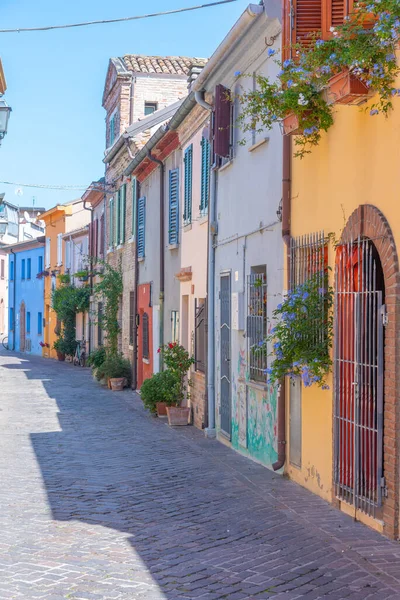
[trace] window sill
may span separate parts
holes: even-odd
[[[219,168],[219,173],[223,172],[224,171],[229,168],[232,164],[233,163],[233,159],[229,159],[226,163]]]
[[[202,225],[208,222],[208,212],[201,214],[198,221],[199,225]]]
[[[179,244],[169,244],[168,247],[169,250],[175,250],[179,248]]]
[[[264,137],[266,138],[263,138],[249,147],[247,151],[252,152],[256,150],[260,147],[262,146],[269,141],[269,137]]]
[[[144,262],[145,258],[143,255],[142,257],[138,257],[138,259],[137,259],[139,263]]]
[[[183,231],[186,232],[190,231],[192,228],[192,224],[191,222],[189,223],[184,224]]]
[[[257,381],[251,380],[247,380],[246,383],[246,385],[254,389],[261,391],[268,391],[269,386],[265,383],[262,383]]]
[[[150,364],[150,360],[146,358],[142,358],[142,362],[149,365]]]

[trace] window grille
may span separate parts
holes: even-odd
[[[248,314],[247,312],[247,340],[248,360],[250,379],[256,381],[266,381],[265,371],[267,367],[267,349],[264,341],[267,334],[267,285],[266,270],[264,266],[257,272],[253,272],[248,275],[247,282]]]
[[[178,343],[179,341],[179,311],[171,311],[171,342],[174,343]]]
[[[195,367],[196,371],[205,372],[206,356],[206,301],[203,299],[196,299],[195,302]]]
[[[149,325],[148,314],[144,312],[142,319],[142,352],[143,358],[148,359],[149,357]]]

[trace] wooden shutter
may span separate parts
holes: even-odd
[[[214,151],[218,156],[226,158],[230,157],[231,124],[231,115],[232,105],[230,97],[230,90],[220,84],[215,87],[214,133]]]
[[[104,256],[104,230],[105,218],[104,211],[100,219],[100,253],[103,258]]]
[[[193,145],[191,145],[185,150],[184,161],[184,213],[183,218],[185,223],[187,224],[191,223],[192,219],[192,181],[193,159]]]
[[[116,224],[116,245],[120,245],[121,231],[121,206],[122,192],[122,188],[120,188],[117,193],[116,196],[116,218],[115,216]]]
[[[307,47],[311,42],[313,33],[320,32],[327,34],[331,25],[328,26],[328,3],[337,1],[344,2],[344,0],[284,0],[283,9],[283,58],[284,60],[295,56],[294,45],[301,44]],[[335,12],[337,11],[337,7],[335,7]]]
[[[114,244],[114,197],[111,197],[109,203],[109,245],[111,248]]]
[[[170,245],[178,244],[179,238],[179,169],[169,170],[169,233],[168,237]]]
[[[93,222],[89,223],[88,232],[88,252],[90,257],[94,256],[93,255]],[[66,266],[68,266],[67,263],[67,257],[66,260]],[[67,251],[66,249],[66,253],[67,255]],[[65,243],[68,244],[68,242]]]
[[[136,177],[133,177],[132,180],[132,229],[131,233],[132,237],[136,237],[136,229],[137,207],[137,182]]]
[[[129,344],[132,346],[134,342],[134,323],[135,319],[134,306],[134,292],[130,291],[129,302]]]
[[[125,240],[125,232],[126,210],[126,184],[122,184],[124,185],[120,188],[120,217],[121,221],[120,226],[120,237],[119,242],[120,244],[124,244]]]
[[[210,164],[210,145],[209,140],[203,137],[201,143],[201,195],[200,212],[203,213],[207,210],[208,206],[209,192],[209,186]]]
[[[94,239],[94,257],[97,258],[98,256],[98,238],[99,222],[97,217],[94,221],[94,233],[93,231]]]
[[[144,196],[138,200],[138,228],[137,249],[138,257],[142,259],[145,255],[145,202],[146,200]]]
[[[143,358],[148,359],[149,357],[149,321],[148,314],[144,312],[142,319],[142,354]]]

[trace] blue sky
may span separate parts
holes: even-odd
[[[238,0],[231,4],[203,10],[133,22],[45,32],[10,34],[0,34],[0,51],[8,87],[5,98],[13,110],[9,123],[9,131],[0,148],[0,181],[63,185],[87,184],[103,175],[104,129],[104,110],[100,105],[109,57],[131,53],[158,55],[181,55],[203,57],[209,57],[248,4],[248,0]],[[211,0],[154,0],[150,3],[136,0],[120,0],[116,3],[104,0],[89,0],[62,2],[51,0],[0,0],[0,28],[31,27],[121,17],[191,6]],[[6,192],[7,200],[22,205],[31,205],[33,195],[37,206],[50,207],[58,202],[65,202],[80,196],[82,192],[56,191],[24,188],[22,197],[15,194],[17,186],[0,184],[0,192]]]

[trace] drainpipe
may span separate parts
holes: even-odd
[[[215,256],[214,239],[217,231],[216,224],[216,202],[217,176],[216,163],[214,162],[211,167],[210,184],[208,231],[208,262],[207,285],[207,323],[208,327],[207,344],[207,401],[208,427],[204,430],[207,437],[212,438],[216,436],[215,425],[215,387],[214,383],[215,373],[215,349],[214,345],[215,333]],[[212,113],[214,107],[205,101],[204,96],[204,91],[195,91],[195,99],[198,104],[207,110]]]
[[[287,288],[289,288],[290,282],[290,250],[291,228],[291,156],[292,152],[291,145],[291,137],[283,135],[283,160],[282,183],[282,237],[286,246],[287,266],[286,264],[287,276]],[[284,466],[286,458],[286,380],[283,376],[280,385],[278,404],[278,438],[277,442],[278,450],[278,459],[272,466],[275,472]]]
[[[159,337],[160,341],[160,347],[162,348],[164,344],[164,291],[165,271],[164,248],[164,171],[165,173],[164,163],[160,160],[152,156],[151,151],[148,151],[147,155],[150,160],[160,166],[160,206],[159,208],[160,216],[160,278],[159,282],[160,292],[159,298],[160,308]],[[160,353],[159,358],[160,362],[159,366],[159,370],[162,371],[164,366],[162,353]]]
[[[93,248],[93,207],[86,207],[86,200],[84,200],[83,205],[83,209],[90,211],[90,224],[92,243]],[[89,334],[88,339],[88,354],[90,354],[92,345],[91,342],[92,335],[91,334],[91,327],[90,310],[88,316],[89,321],[89,325],[88,330]],[[93,293],[93,266],[92,263],[89,274],[90,290],[90,297]],[[84,330],[83,333],[84,336]]]
[[[138,354],[137,333],[139,324],[137,310],[138,304],[137,300],[138,294],[139,274],[138,270],[139,268],[139,264],[137,252],[137,241],[138,227],[137,218],[136,218],[134,235],[135,237],[135,258],[134,281],[134,304],[133,311],[134,317],[133,344],[132,373],[133,373],[132,380],[132,389],[137,390],[137,377],[138,365],[137,367]],[[136,179],[136,198],[140,198],[140,182]],[[132,210],[136,210],[135,206]]]
[[[11,249],[10,250],[11,253],[14,257],[14,271],[13,276],[14,274],[13,287],[13,324],[12,322],[13,328],[13,340],[12,351],[15,351],[15,347],[16,327],[15,328],[16,320],[16,268],[16,256],[15,252]]]

